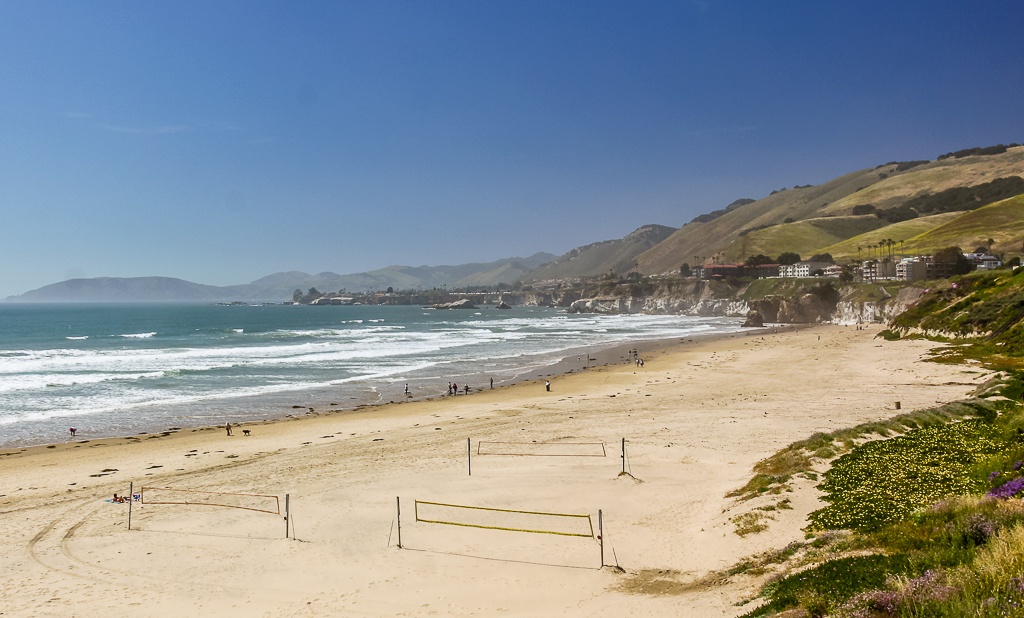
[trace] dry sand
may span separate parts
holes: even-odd
[[[763,502],[739,503],[723,496],[747,481],[755,462],[808,435],[893,416],[895,400],[907,411],[961,398],[986,376],[976,368],[920,362],[931,345],[920,341],[884,342],[873,337],[879,328],[826,326],[777,334],[770,331],[665,349],[647,358],[643,370],[624,363],[555,378],[548,393],[540,380],[457,398],[399,404],[237,428],[230,438],[219,428],[5,451],[0,461],[0,616],[214,615],[219,616],[735,616],[750,608],[735,605],[755,592],[752,580],[689,585],[745,557],[802,538],[806,513],[820,506],[812,482],[790,495],[794,509],[777,512],[767,531],[740,538],[729,519]],[[597,540],[414,522],[415,500],[550,512],[604,515],[605,553],[603,570]],[[115,492],[126,493],[128,484],[290,496],[295,540],[287,540],[281,516],[206,506],[133,504],[133,530],[126,530],[127,506],[104,501]],[[472,477],[467,474],[467,437],[476,441],[604,443],[606,457],[473,457]],[[402,549],[397,548],[396,497],[402,498]],[[620,439],[626,439],[630,476],[621,475]],[[506,515],[499,525],[518,526],[523,521]]]

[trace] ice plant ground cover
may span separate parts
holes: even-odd
[[[869,531],[906,518],[913,512],[929,505],[946,496],[979,493],[988,489],[988,481],[971,475],[973,467],[986,458],[1004,451],[1007,446],[996,425],[977,418],[942,426],[914,430],[903,436],[867,443],[834,461],[819,488],[826,492],[825,500],[831,505],[812,513],[809,518],[814,526],[821,529],[838,528]]]
[[[834,460],[820,487],[829,505],[811,514],[805,547],[788,553],[791,564],[814,566],[770,582],[760,593],[767,602],[744,616],[770,616],[782,611],[801,609],[797,615],[860,618],[883,616],[1024,616],[1024,448],[1024,407],[1005,396],[1020,389],[1022,375],[1009,371],[977,399],[953,404],[961,409],[927,417],[933,420],[899,435],[843,448],[838,436],[817,436],[798,445],[808,455],[827,446],[846,453]],[[903,422],[875,428],[878,435],[914,424],[906,416]],[[835,535],[829,529],[853,530],[853,534]],[[784,459],[794,461],[794,444]],[[977,417],[959,421],[968,412]]]

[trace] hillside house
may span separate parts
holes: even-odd
[[[779,267],[779,276],[784,277],[800,277],[804,278],[813,276],[819,271],[823,271],[834,264],[827,262],[821,262],[801,261],[790,265],[783,265]]]
[[[964,253],[963,255],[968,259],[977,270],[992,270],[1000,267],[1002,264],[1001,260],[995,256],[984,253]]]

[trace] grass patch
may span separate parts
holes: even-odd
[[[833,610],[858,593],[882,587],[891,573],[909,573],[912,565],[908,557],[902,554],[892,555],[874,555],[843,558],[831,560],[811,569],[799,572],[767,585],[762,592],[769,602],[745,614],[745,618],[767,616],[792,607],[804,607],[813,615],[821,616]]]
[[[734,531],[738,536],[743,537],[761,532],[767,530],[768,526],[766,522],[772,519],[769,515],[760,510],[756,510],[733,517],[731,520],[734,526]]]

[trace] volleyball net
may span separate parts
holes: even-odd
[[[449,504],[415,500],[415,520],[419,522],[488,529],[579,537],[594,537],[593,525],[590,514],[577,514],[555,513]]]
[[[222,507],[241,509],[278,515],[282,514],[279,496],[274,495],[205,491],[187,489],[160,487],[142,487],[140,491],[140,503],[150,505],[188,505]]]
[[[477,441],[477,455],[532,456],[563,457],[606,457],[606,451],[604,443],[600,442],[513,442],[491,441]]]

